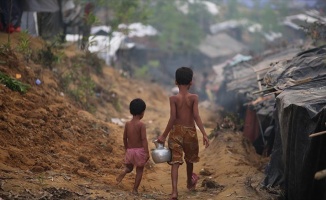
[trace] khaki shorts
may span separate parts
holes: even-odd
[[[169,134],[168,143],[168,147],[171,149],[172,157],[170,162],[167,163],[172,164],[178,163],[182,164],[184,162],[183,159],[183,153],[185,154],[184,156],[184,160],[187,162],[194,163],[199,161],[198,152],[199,154],[199,148],[198,139],[195,127],[188,127],[180,125],[174,125],[172,129]]]

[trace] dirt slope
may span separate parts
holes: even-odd
[[[127,175],[120,185],[115,185],[115,178],[123,166],[122,126],[110,122],[112,118],[129,120],[128,105],[133,98],[142,97],[148,105],[143,121],[147,124],[148,141],[154,139],[165,128],[169,115],[168,93],[158,85],[128,79],[110,67],[105,67],[101,76],[91,73],[93,81],[104,90],[93,103],[97,110],[92,114],[84,110],[66,94],[62,93],[62,89],[53,69],[42,67],[38,64],[24,61],[23,56],[14,50],[9,56],[2,48],[0,54],[0,65],[0,71],[14,77],[19,73],[23,77],[18,79],[32,86],[25,95],[15,92],[0,84],[0,198],[5,199],[168,199],[170,190],[170,167],[166,164],[155,164],[150,161],[146,167],[144,178],[141,184],[141,193],[138,197],[130,194],[134,177],[133,173]],[[185,185],[185,166],[180,167],[180,199],[274,199],[269,195],[259,189],[258,185],[263,176],[262,167],[266,162],[259,157],[239,133],[228,131],[219,134],[212,142],[208,149],[201,149],[201,162],[195,165],[195,171],[199,173],[204,168],[212,174],[208,176],[201,175],[197,192],[187,192]],[[202,107],[201,114],[208,133],[213,129],[218,116],[212,107],[208,109]],[[59,64],[58,68],[68,68],[71,63],[70,58],[82,53],[75,51],[73,47],[65,48],[66,60]],[[208,177],[217,183],[215,188],[201,187],[202,182]],[[40,49],[44,43],[38,39],[32,39],[32,49]],[[17,45],[19,36],[14,34],[11,39],[11,44],[13,48]],[[3,45],[7,40],[7,35],[0,33],[0,41]],[[118,104],[106,95],[112,95],[119,98]],[[34,84],[37,77],[43,82],[39,85]],[[154,148],[154,144],[150,143],[150,148]]]

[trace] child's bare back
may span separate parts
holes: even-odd
[[[125,126],[126,135],[127,139],[127,148],[139,148],[144,147],[143,144],[143,140],[145,139],[146,141],[145,128],[145,124],[140,121],[132,120],[128,122],[127,122]]]
[[[176,118],[174,124],[185,125],[183,126],[193,127],[195,126],[194,115],[194,109],[196,109],[196,105],[198,105],[198,96],[195,94],[188,93],[182,94],[180,93],[178,94],[170,97],[171,107],[172,110],[175,109],[175,114]]]

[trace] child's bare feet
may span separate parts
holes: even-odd
[[[171,196],[170,200],[178,200],[178,194],[171,194]]]
[[[121,182],[126,174],[124,171],[123,173],[119,174],[116,179],[118,185],[120,182]]]
[[[132,193],[132,194],[137,195],[139,194],[137,190],[133,190]]]
[[[197,181],[198,183],[199,178],[197,174],[193,173],[192,176],[192,178],[189,183],[189,180],[187,186],[188,190],[193,191],[196,189]]]

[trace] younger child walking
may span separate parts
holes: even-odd
[[[117,182],[120,183],[127,173],[131,173],[135,165],[136,169],[136,174],[135,181],[132,193],[138,194],[138,188],[140,184],[142,178],[144,167],[146,163],[149,159],[149,152],[145,124],[140,120],[143,118],[146,107],[145,103],[142,99],[138,98],[131,101],[129,106],[130,112],[133,116],[132,119],[125,124],[123,137],[125,152],[125,169],[116,179]]]
[[[193,172],[193,163],[200,161],[198,155],[199,151],[199,147],[195,124],[196,123],[203,136],[203,143],[207,149],[209,145],[209,141],[201,120],[198,107],[198,95],[190,93],[188,91],[192,83],[193,73],[192,69],[187,67],[181,67],[176,70],[175,77],[175,82],[179,89],[179,93],[170,97],[169,99],[170,103],[170,117],[165,130],[158,138],[158,141],[164,143],[167,136],[169,135],[168,142],[168,147],[171,149],[172,157],[170,162],[171,168],[172,190],[171,199],[174,200],[178,199],[178,192],[177,188],[178,176],[178,170],[184,159],[186,163],[187,175],[187,188],[190,190],[194,190],[199,177]]]

